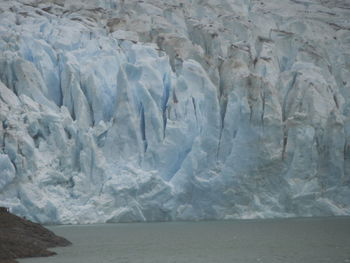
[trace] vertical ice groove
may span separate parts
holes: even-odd
[[[191,97],[191,100],[195,116],[196,120],[197,124],[198,122],[197,110],[196,101],[194,97]]]
[[[163,86],[162,105],[162,109],[163,127],[163,137],[165,137],[165,133],[167,121],[166,111],[169,98],[171,91],[171,81],[169,76],[166,72],[163,76]]]
[[[287,88],[287,91],[283,99],[284,100],[283,103],[282,120],[285,121],[286,121],[287,115],[287,107],[289,96],[289,94],[294,87],[295,84],[298,76],[301,73],[295,72],[293,75],[292,79],[290,83]]]
[[[146,129],[145,116],[144,107],[142,103],[140,103],[140,107],[139,112],[140,110],[140,125],[141,137],[143,142],[144,148],[144,152],[148,151],[147,150],[148,144],[146,136]]]

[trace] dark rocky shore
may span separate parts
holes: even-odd
[[[55,255],[57,253],[47,250],[50,248],[60,246],[67,246],[71,244],[68,240],[57,236],[52,232],[48,230],[39,224],[31,222],[8,212],[6,208],[0,208],[0,263],[14,263],[16,258],[33,257],[43,257]]]

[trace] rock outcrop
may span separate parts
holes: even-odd
[[[45,257],[57,254],[46,249],[59,246],[67,246],[71,244],[70,242],[63,238],[57,236],[53,233],[40,225],[18,217],[0,208],[0,263],[7,263],[16,262],[15,258],[34,257]]]

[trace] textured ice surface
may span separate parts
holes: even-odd
[[[11,211],[36,221],[50,223],[76,223],[247,218],[330,215],[350,215],[350,63],[350,6],[344,1],[261,1],[237,0],[173,1],[97,0],[63,1],[5,0],[0,2],[0,205],[10,207]]]

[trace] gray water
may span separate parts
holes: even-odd
[[[65,226],[53,226],[48,228],[57,234],[66,237],[74,244],[70,247],[52,249],[58,253],[55,257],[26,259],[20,260],[21,263],[105,263],[109,262],[120,263],[236,263],[321,263],[325,262],[336,263],[350,262],[350,217],[339,217],[337,218],[313,218],[261,220],[235,220],[237,221],[148,223],[118,224]]]

